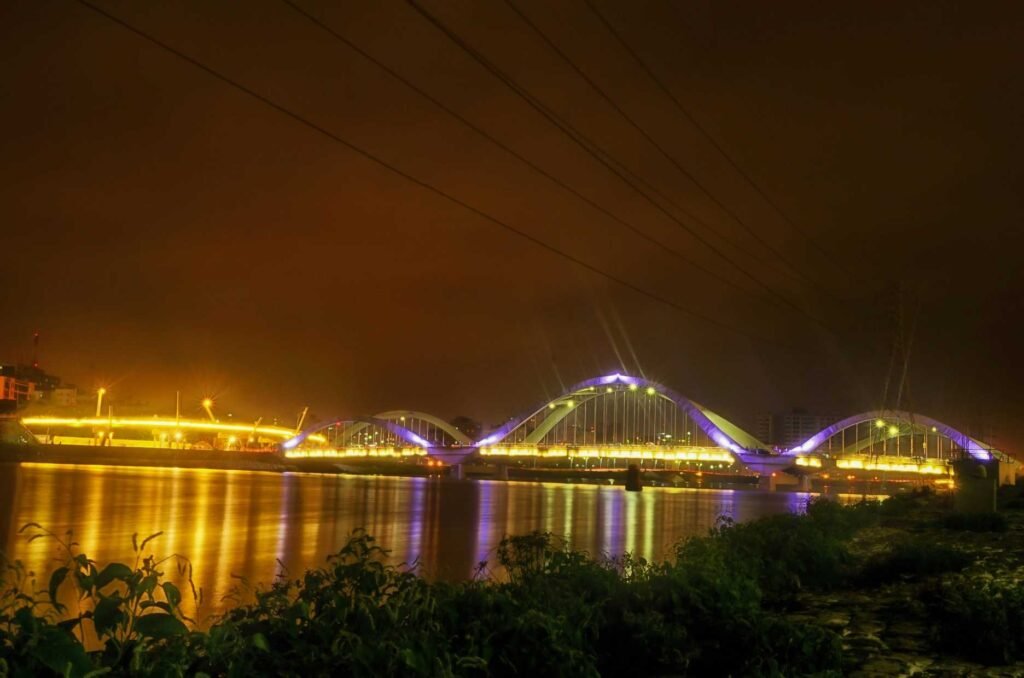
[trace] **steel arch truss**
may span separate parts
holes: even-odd
[[[582,409],[585,413],[588,404],[610,396],[614,399],[620,395],[625,399],[632,391],[634,400],[647,398],[653,403],[669,403],[687,418],[695,430],[689,440],[675,441],[684,444],[698,444],[698,435],[706,437],[708,445],[723,448],[736,455],[764,453],[768,446],[703,406],[661,384],[644,379],[620,374],[614,374],[588,380],[575,385],[559,397],[540,405],[521,417],[516,418],[476,443],[481,448],[499,445],[520,444],[530,446],[541,445],[562,424]],[[628,424],[617,442],[642,442],[648,444],[669,444],[662,429],[654,423],[648,430],[647,437],[636,435],[636,425],[631,436]],[[594,444],[607,444],[609,440],[599,440],[598,433],[585,423],[582,439],[583,444],[592,439]],[[574,423],[572,429],[577,432],[579,423]]]
[[[303,431],[283,444],[285,450],[295,449],[314,434],[326,434],[328,444],[342,447],[357,446],[373,446],[378,444],[372,438],[386,432],[398,442],[425,449],[448,447],[472,446],[472,442],[466,435],[450,424],[435,416],[411,410],[392,410],[369,417],[357,417],[345,420],[339,419],[316,425]]]
[[[979,460],[987,461],[999,455],[992,447],[965,434],[944,423],[926,416],[910,412],[889,410],[863,412],[837,422],[817,433],[801,444],[787,451],[789,455],[829,454],[836,456],[859,454],[877,454],[880,448],[883,454],[894,454],[898,456],[925,457],[933,456],[950,458],[963,454]],[[947,447],[943,447],[943,441],[947,441]]]

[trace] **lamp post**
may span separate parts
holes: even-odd
[[[212,407],[214,403],[213,399],[208,397],[203,399],[202,404],[201,402],[203,408],[207,413],[211,421],[216,421],[212,411]]]
[[[96,410],[95,417],[98,418],[101,416],[102,408],[102,404],[103,398],[106,393],[106,388],[100,387],[97,391],[97,395]]]

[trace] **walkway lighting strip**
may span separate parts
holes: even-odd
[[[402,448],[386,447],[369,448],[365,447],[354,447],[343,449],[310,449],[288,450],[283,454],[287,458],[354,458],[387,457],[394,458],[401,457],[424,456],[428,453],[425,448],[418,447],[406,447]]]
[[[480,447],[480,454],[484,456],[492,456],[562,458],[614,458],[637,459],[655,459],[671,461],[707,461],[733,463],[736,459],[726,450],[687,447],[665,448],[652,448],[645,446],[614,448],[576,448],[527,446],[523,447],[509,446]]]
[[[836,463],[837,468],[844,469],[875,471],[884,471],[927,474],[932,475],[945,475],[949,473],[949,467],[932,464],[877,462],[867,461],[858,459],[838,459]]]
[[[806,467],[819,468],[822,466],[822,462],[820,458],[814,457],[805,457],[801,456],[796,459],[795,463],[797,466]]]
[[[255,427],[250,425],[197,420],[166,418],[116,418],[79,418],[39,416],[23,418],[22,423],[27,427],[56,426],[103,428],[139,428],[143,429],[160,428],[203,431],[262,435],[284,439],[295,437],[295,430],[276,426],[261,426]],[[327,442],[323,435],[312,435],[308,438],[317,442]]]

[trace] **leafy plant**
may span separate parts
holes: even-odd
[[[133,567],[120,563],[111,563],[99,570],[95,562],[77,551],[78,544],[70,531],[61,537],[34,522],[21,527],[20,533],[35,529],[28,540],[51,539],[56,543],[64,559],[50,575],[45,592],[35,592],[35,580],[28,581],[21,563],[7,564],[7,572],[13,574],[13,587],[5,591],[0,608],[0,658],[9,663],[7,654],[19,660],[16,665],[37,668],[36,663],[63,675],[77,676],[89,674],[99,664],[108,669],[126,669],[143,665],[159,666],[164,657],[163,650],[190,633],[185,622],[192,622],[181,611],[182,594],[173,583],[163,580],[162,566],[173,560],[192,585],[191,562],[178,554],[159,560],[152,555],[144,555],[144,548],[161,533],[152,534],[139,543],[137,534],[131,537],[136,559]],[[68,583],[76,595],[76,611],[73,615],[61,600],[60,591]],[[90,653],[86,651],[90,629],[102,650]],[[192,587],[193,595],[198,599],[199,593]]]

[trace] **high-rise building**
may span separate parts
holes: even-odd
[[[756,435],[762,441],[776,447],[789,448],[798,445],[828,426],[838,421],[839,417],[828,415],[812,414],[800,409],[794,409],[790,413],[782,414],[766,414],[757,416],[756,429]]]

